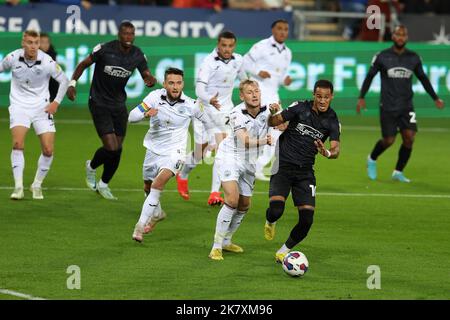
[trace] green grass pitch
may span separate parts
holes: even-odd
[[[92,123],[72,121],[78,119],[91,120],[87,110],[61,108],[56,118],[57,131],[54,162],[46,181],[43,201],[32,200],[28,190],[23,201],[9,201],[13,183],[10,165],[10,139],[7,110],[3,108],[0,112],[0,288],[48,299],[380,299],[450,299],[450,293],[450,185],[450,147],[450,119],[418,119],[419,129],[413,154],[404,174],[413,180],[410,184],[395,183],[389,179],[397,157],[399,141],[378,159],[379,181],[369,181],[365,172],[365,159],[379,136],[378,118],[342,116],[341,158],[332,161],[319,157],[316,165],[317,187],[317,204],[314,223],[309,235],[296,249],[306,253],[310,263],[310,269],[304,278],[290,278],[274,260],[274,253],[285,240],[298,217],[290,198],[284,215],[278,224],[274,241],[267,242],[262,235],[268,198],[268,183],[257,181],[251,209],[233,240],[246,250],[243,254],[224,253],[224,262],[208,260],[218,209],[206,206],[211,177],[211,166],[200,165],[191,173],[190,186],[193,191],[191,201],[185,202],[177,195],[175,181],[171,181],[162,197],[162,206],[169,215],[141,245],[132,241],[131,235],[143,202],[141,170],[145,150],[141,143],[148,126],[129,125],[121,164],[110,186],[119,200],[112,203],[87,190],[84,183],[84,163],[100,145]],[[27,188],[34,177],[40,144],[32,131],[26,139],[24,184]],[[68,290],[66,269],[72,265],[80,266],[81,274],[81,290]],[[368,290],[367,284],[369,265],[378,265],[381,271],[381,289]],[[15,299],[11,296],[0,293],[0,299]]]

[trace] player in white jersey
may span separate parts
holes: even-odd
[[[253,45],[249,52],[244,55],[244,68],[249,74],[250,78],[259,82],[261,93],[261,101],[263,105],[267,105],[280,102],[278,91],[281,85],[288,86],[291,84],[292,80],[288,74],[288,69],[291,63],[292,57],[291,51],[284,43],[288,36],[289,32],[289,25],[286,20],[280,19],[272,23],[272,36]],[[264,175],[263,170],[266,165],[270,162],[275,152],[275,143],[282,131],[275,129],[271,129],[271,133],[274,139],[274,144],[271,146],[266,146],[263,153],[258,160],[256,170],[256,178],[262,180],[267,181],[270,179]],[[285,129],[284,125],[279,128]]]
[[[237,41],[235,35],[229,31],[224,31],[219,34],[217,46],[204,60],[201,65],[196,80],[196,94],[201,104],[203,104],[213,122],[214,128],[214,138],[217,146],[227,136],[228,130],[229,113],[233,109],[232,94],[236,78],[245,79],[247,76],[242,68],[243,59],[241,55],[234,53]],[[203,127],[200,122],[193,120],[195,148],[193,152],[189,154],[186,160],[186,164],[181,172],[177,177],[178,190],[183,199],[189,200],[188,181],[188,176],[202,158],[206,147],[211,139],[208,133]],[[220,192],[220,181],[213,167],[213,173],[211,193],[208,200],[209,205],[223,204],[223,199]]]
[[[261,106],[261,93],[257,82],[253,80],[243,80],[240,85],[240,97],[243,102],[234,108],[230,115],[230,124],[233,132],[222,141],[218,148],[214,166],[216,167],[225,195],[225,200],[217,218],[213,247],[209,255],[212,260],[223,260],[222,251],[237,252],[244,252],[241,247],[232,243],[231,238],[238,228],[249,208],[255,180],[254,172],[257,158],[263,146],[272,144],[272,138],[269,132],[268,120],[271,112],[267,106]]]
[[[186,157],[186,149],[189,125],[192,118],[198,119],[209,129],[210,121],[208,116],[198,102],[183,94],[184,80],[184,71],[174,68],[166,69],[163,85],[164,89],[155,90],[148,95],[141,104],[132,110],[129,115],[129,122],[137,122],[150,117],[150,127],[144,139],[144,145],[147,149],[143,167],[145,190],[148,195],[143,205],[139,220],[135,226],[132,238],[139,242],[143,242],[143,234],[152,231],[157,222],[165,218],[165,214],[161,208],[159,199],[164,187],[171,178],[179,172],[183,165]]]
[[[10,117],[10,126],[12,137],[12,147],[11,160],[15,186],[11,199],[18,200],[24,198],[23,183],[23,173],[25,164],[24,153],[24,145],[26,134],[32,125],[40,140],[42,153],[39,158],[37,171],[33,182],[30,188],[34,199],[43,199],[41,184],[49,171],[53,158],[55,129],[53,117],[67,90],[68,80],[61,69],[51,57],[39,49],[40,43],[39,32],[32,30],[28,30],[23,33],[22,48],[14,51],[7,55],[0,63],[0,73],[6,70],[12,70],[9,113]],[[48,85],[50,76],[59,82],[59,88],[54,101],[50,102],[50,97]]]

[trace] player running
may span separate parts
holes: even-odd
[[[275,233],[275,225],[277,220],[281,218],[285,208],[285,202],[291,190],[294,204],[298,208],[299,221],[292,230],[287,240],[276,253],[275,257],[276,261],[281,263],[286,254],[306,237],[312,225],[315,206],[316,182],[313,168],[316,154],[319,153],[326,158],[335,159],[339,156],[340,148],[340,125],[335,111],[329,107],[333,97],[333,84],[326,80],[319,80],[315,83],[313,92],[314,100],[294,102],[290,107],[271,116],[268,125],[273,126],[289,121],[288,127],[281,135],[277,145],[279,149],[270,182],[269,194],[270,200],[269,207],[266,211],[266,222],[264,230],[266,240],[273,240]],[[331,149],[326,149],[324,143],[329,137]]]
[[[413,105],[412,75],[415,74],[435,103],[436,107],[440,109],[444,107],[444,103],[437,95],[423,70],[420,56],[416,53],[405,48],[408,37],[407,28],[401,24],[395,28],[392,38],[394,45],[390,48],[382,51],[374,56],[371,67],[362,85],[359,99],[357,105],[357,113],[360,113],[361,108],[366,108],[364,97],[370,87],[372,80],[377,73],[381,72],[380,121],[381,125],[382,137],[376,144],[367,159],[367,174],[371,180],[375,180],[377,176],[376,161],[380,155],[394,143],[399,129],[402,137],[402,144],[399,151],[397,163],[391,179],[402,182],[411,182],[404,176],[403,171],[410,157],[417,129],[416,116]]]
[[[234,108],[230,115],[230,122],[232,133],[219,144],[214,166],[218,173],[225,195],[225,200],[217,218],[213,247],[208,257],[214,260],[223,260],[222,250],[236,253],[243,252],[241,247],[232,243],[232,237],[240,225],[249,208],[255,181],[255,168],[257,157],[262,151],[263,145],[271,145],[273,139],[268,133],[269,129],[268,122],[270,112],[268,106],[261,106],[261,94],[257,81],[244,80],[239,85],[240,97],[243,102]]]
[[[216,146],[228,135],[229,128],[228,124],[229,118],[229,114],[234,106],[232,100],[232,94],[235,80],[238,76],[240,80],[248,78],[242,68],[242,56],[234,52],[236,45],[236,37],[231,31],[224,31],[219,34],[218,38],[217,47],[204,60],[201,65],[197,76],[196,85],[196,94],[199,100],[205,107],[214,125],[214,133]],[[189,154],[186,160],[186,164],[181,172],[177,177],[178,190],[180,194],[185,200],[189,200],[188,181],[188,175],[196,166],[202,158],[203,152],[208,144],[209,136],[208,131],[204,129],[199,121],[193,120],[195,147],[194,152]],[[220,190],[220,180],[216,171],[213,166],[212,183],[211,191],[208,201],[208,205],[219,205],[223,203]]]
[[[144,234],[152,231],[156,224],[165,218],[165,214],[161,207],[159,199],[166,184],[183,166],[186,155],[186,144],[189,126],[191,118],[196,118],[209,130],[211,121],[198,103],[183,93],[184,81],[184,71],[174,68],[168,68],[165,73],[163,85],[165,89],[159,89],[152,92],[144,99],[142,103],[131,111],[129,117],[129,122],[137,122],[149,117],[150,128],[144,139],[144,145],[147,149],[143,167],[145,190],[148,195],[143,205],[140,217],[136,224],[132,237],[135,241],[142,242]]]
[[[102,142],[102,147],[97,149],[92,159],[86,162],[86,184],[91,190],[96,191],[104,198],[110,200],[118,199],[112,194],[108,184],[118,168],[121,157],[123,140],[126,134],[128,114],[126,106],[126,97],[125,87],[130,77],[137,67],[146,85],[151,88],[157,80],[151,75],[147,63],[147,59],[141,50],[133,44],[135,37],[135,29],[132,23],[125,21],[119,27],[118,40],[111,41],[104,44],[97,45],[91,54],[77,66],[73,74],[67,93],[68,98],[74,102],[76,95],[76,82],[81,76],[86,68],[95,63],[95,68],[89,98],[89,107],[97,133]],[[96,169],[103,164],[103,171],[100,181],[96,182]]]

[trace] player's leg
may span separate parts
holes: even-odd
[[[397,181],[404,182],[410,182],[410,180],[404,176],[403,171],[407,164],[412,152],[412,149],[415,138],[416,132],[417,131],[409,129],[401,130],[402,141],[402,145],[400,147],[398,154],[398,158],[396,166],[394,171],[392,175],[392,179]]]
[[[220,179],[219,174],[217,171],[217,166],[213,166],[212,175],[212,180],[211,191],[210,195],[208,199],[208,204],[212,206],[216,205],[220,205],[223,204],[224,200],[221,195],[220,189],[221,183]],[[219,132],[215,134],[215,136],[216,144],[219,145],[222,140],[226,138],[227,133],[225,132]]]
[[[147,149],[144,160],[143,167],[143,173],[144,187],[145,199],[149,196],[152,187],[153,181],[156,177],[158,173],[159,169],[165,162],[164,158],[153,153]],[[162,210],[160,201],[154,212],[154,217],[153,221],[151,216],[144,227],[144,234],[152,232],[157,222],[162,221],[166,217],[166,213]]]
[[[286,254],[306,237],[312,225],[315,205],[316,181],[313,171],[307,172],[298,172],[293,183],[292,192],[293,201],[298,210],[299,218],[298,223],[293,228],[288,238],[281,248],[276,253],[275,257],[277,262],[281,262]]]
[[[202,123],[199,120],[195,119],[192,122],[194,134],[194,151],[190,152],[186,157],[184,166],[180,173],[176,176],[177,184],[177,188],[179,193],[184,200],[189,200],[188,180],[189,174],[197,165],[203,158],[204,151],[208,144],[208,135]]]
[[[247,196],[240,194],[238,203],[237,210],[233,216],[227,233],[224,239],[222,249],[229,252],[240,253],[244,251],[241,246],[239,246],[232,242],[232,238],[235,233],[240,226],[250,206],[251,200],[251,196]]]
[[[186,162],[181,171],[176,177],[177,185],[177,190],[181,197],[185,200],[189,200],[190,196],[189,194],[188,181],[189,174],[197,165],[202,160],[204,151],[208,145],[207,143],[199,144],[195,142],[194,151],[190,152],[186,157]]]
[[[140,217],[135,227],[132,238],[138,242],[142,242],[143,238],[144,228],[147,223],[154,215],[160,201],[160,197],[163,190],[168,181],[174,176],[174,172],[168,169],[164,168],[159,171],[151,186],[150,192],[144,203],[142,208]]]
[[[269,206],[266,210],[266,222],[264,228],[264,235],[266,240],[273,240],[275,235],[275,228],[276,222],[280,219],[284,212],[285,206],[285,202],[290,192],[291,184],[290,175],[292,174],[289,167],[280,167],[278,171],[270,177],[269,196]]]
[[[22,125],[18,125],[11,128],[12,141],[11,162],[13,174],[15,185],[14,190],[10,197],[11,199],[15,200],[19,200],[24,197],[23,186],[23,173],[25,164],[24,153],[24,148],[25,138],[29,129],[30,128]]]
[[[222,181],[222,185],[225,195],[225,201],[219,212],[217,217],[216,224],[213,246],[208,258],[215,260],[223,260],[222,251],[223,243],[228,231],[233,217],[237,210],[239,199],[239,190],[237,180]]]
[[[395,142],[395,138],[398,131],[397,119],[395,114],[381,111],[380,114],[380,119],[382,135],[382,139],[378,140],[370,154],[367,159],[367,172],[368,176],[371,180],[375,180],[377,177],[377,169],[376,162],[379,156]]]
[[[121,158],[123,142],[125,138],[127,126],[128,116],[127,109],[125,107],[112,111],[112,115],[114,134],[107,134],[102,137],[103,146],[107,152],[107,156],[104,160],[104,168],[101,179],[98,184],[97,191],[105,198],[111,200],[116,200],[117,198],[113,196],[108,186],[108,185],[118,168]]]
[[[33,195],[33,199],[43,199],[42,188],[42,184],[50,169],[53,159],[54,144],[55,136],[55,132],[45,132],[38,135],[40,141],[41,147],[41,154],[38,160],[37,168],[34,180],[30,188]],[[37,123],[33,123],[34,127],[38,133],[38,127]]]

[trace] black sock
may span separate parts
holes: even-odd
[[[101,180],[105,183],[109,183],[117,169],[119,165],[121,156],[122,149],[117,149],[119,150],[112,151],[108,151],[108,158],[105,160],[104,165],[104,169]]]
[[[268,222],[273,223],[277,221],[282,215],[284,211],[285,205],[285,201],[276,200],[274,201],[270,201],[269,206],[269,207],[266,211],[266,218]]]
[[[299,221],[297,225],[295,225],[291,232],[289,237],[285,243],[285,244],[290,250],[294,247],[304,239],[307,235],[313,223],[313,218],[314,210],[308,209],[299,209]]]
[[[379,140],[376,144],[370,155],[371,159],[375,161],[378,157],[379,156],[388,148],[384,146],[383,141],[384,140]]]
[[[402,144],[399,150],[398,156],[398,160],[396,166],[396,170],[399,171],[403,171],[410,157],[412,150],[413,149],[407,148]]]
[[[104,164],[106,158],[107,159],[109,157],[108,152],[104,147],[99,147],[101,148],[97,149],[90,163],[91,168],[94,169],[98,168],[100,165]]]

